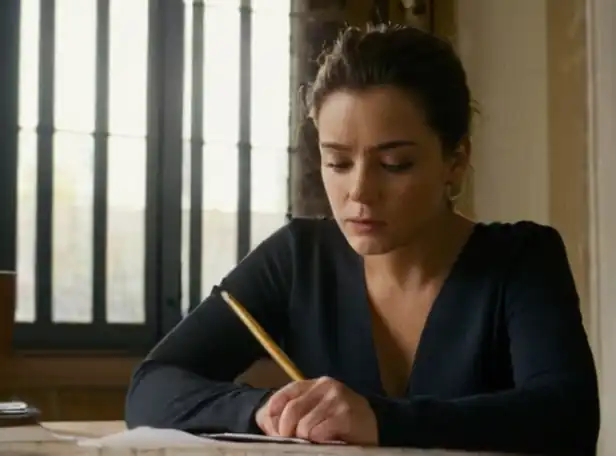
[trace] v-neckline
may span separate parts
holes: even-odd
[[[417,377],[416,373],[421,364],[425,350],[426,341],[432,332],[430,328],[434,326],[434,322],[443,312],[443,302],[446,302],[451,290],[455,289],[455,283],[465,259],[467,257],[481,224],[476,222],[470,233],[451,266],[431,306],[420,334],[408,377],[405,382],[403,396],[407,397],[412,393],[414,381]],[[364,270],[363,258],[358,256],[359,270],[361,279],[362,295],[361,309],[362,313],[362,320],[368,325],[368,331],[361,331],[362,337],[364,333],[368,339],[363,345],[370,348],[368,354],[372,372],[376,372],[376,377],[381,395],[396,398],[387,392],[383,383],[383,378],[373,331],[373,325],[371,307]]]

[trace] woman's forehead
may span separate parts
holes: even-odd
[[[381,140],[402,139],[418,135],[429,133],[424,114],[418,105],[409,97],[399,90],[386,88],[381,88],[368,91],[355,92],[349,91],[341,91],[333,93],[324,100],[316,120],[321,139],[325,139],[341,141],[345,138],[354,139],[365,137]]]

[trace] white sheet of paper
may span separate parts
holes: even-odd
[[[272,437],[263,435],[235,433],[218,433],[214,434],[203,434],[203,437],[221,441],[251,442],[264,442],[287,443],[308,444],[312,443],[304,439],[296,438]]]
[[[280,443],[298,443],[309,444],[310,442],[300,439],[288,439],[246,434],[209,434],[210,438],[206,436],[198,436],[180,431],[169,429],[157,429],[145,427],[140,427],[100,438],[90,439],[81,439],[77,441],[78,446],[99,448],[141,450],[158,450],[163,448],[189,446],[193,447],[216,444],[220,445],[221,441],[215,440],[212,436],[233,438],[236,443],[240,439],[247,441],[275,442]],[[409,456],[505,456],[501,454],[491,453],[464,452],[439,450],[406,449],[405,454]],[[320,445],[309,445],[308,452],[316,452],[323,455]],[[390,456],[394,454],[400,454],[398,449],[394,449],[385,453]],[[343,453],[347,455],[356,453]]]
[[[146,427],[139,427],[133,429],[98,438],[79,440],[78,445],[86,447],[109,448],[154,449],[172,446],[189,446],[202,445],[208,442],[208,440],[191,434],[176,430],[168,429],[157,429]]]
[[[228,433],[220,433],[218,434],[203,434],[204,437],[217,440],[243,442],[259,442],[282,443],[310,444],[314,443],[307,440],[299,438],[295,438],[277,437],[254,434]],[[345,445],[345,442],[333,441],[327,443],[333,445]]]
[[[260,442],[306,444],[312,444],[308,440],[295,438],[270,437],[261,435],[225,433],[213,434],[205,434],[198,436],[177,430],[167,429],[157,429],[146,427],[140,427],[96,439],[83,439],[78,442],[79,446],[105,448],[125,448],[154,449],[172,446],[191,446],[225,442]]]

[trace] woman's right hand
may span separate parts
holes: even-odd
[[[295,382],[289,384],[272,395],[266,403],[257,412],[255,418],[257,424],[266,435],[286,437],[297,437],[321,443],[337,441],[361,445],[378,445],[378,429],[375,415],[370,405],[366,399],[333,378],[323,377],[318,379]]]

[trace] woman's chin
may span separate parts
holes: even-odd
[[[367,236],[347,235],[347,239],[350,245],[356,253],[362,256],[377,255],[386,254],[392,250],[392,246],[386,240],[377,238],[376,236]]]

